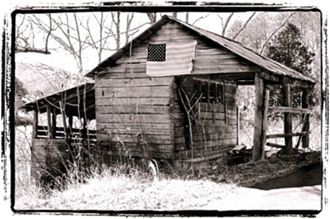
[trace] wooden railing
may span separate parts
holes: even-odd
[[[310,134],[307,132],[299,132],[299,133],[283,134],[272,134],[266,135],[266,139],[275,138],[280,138],[291,137],[300,136],[304,136]]]
[[[287,107],[283,107],[277,106],[279,107],[269,107],[269,111],[272,112],[290,113],[301,114],[312,114],[312,110],[305,108],[299,108]]]
[[[80,141],[88,139],[91,143],[95,143],[96,145],[96,130],[88,130],[85,136],[87,137],[83,138],[84,133],[83,135],[84,130],[80,129],[72,128],[70,129],[69,127],[68,132],[70,139]],[[49,134],[48,127],[46,126],[38,126],[37,129],[37,138],[47,138],[49,137],[48,132]],[[55,139],[64,139],[65,137],[65,132],[63,127],[56,127],[55,134]]]
[[[305,138],[305,142],[302,144],[309,145],[308,136],[310,133],[307,127],[306,126],[307,124],[309,128],[309,123],[308,119],[303,123],[303,127],[301,132],[291,133],[293,132],[281,134],[272,134],[266,135],[266,139],[281,138],[286,138],[299,137],[299,139],[296,147],[299,146],[300,142],[300,138]],[[311,110],[307,108],[298,108],[278,106],[276,107],[268,107],[269,113],[276,112],[292,114],[304,114],[308,116],[308,115],[312,114],[312,110]],[[266,145],[272,147],[278,148],[282,148],[286,147],[285,145],[281,145],[273,143],[267,142]]]

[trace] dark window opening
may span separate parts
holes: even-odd
[[[223,98],[224,100],[223,93],[223,86],[219,84],[214,83],[200,82],[196,82],[195,85],[196,98],[200,98],[200,102],[213,103],[223,103]]]
[[[166,44],[149,44],[147,50],[148,48],[148,52],[147,61],[154,61],[158,62],[165,61],[166,59]]]

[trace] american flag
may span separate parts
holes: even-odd
[[[193,62],[192,62],[195,58],[195,50],[197,41],[192,41],[188,42],[178,43],[154,44],[148,44],[148,56],[147,60],[146,71],[147,75],[152,76],[166,76],[177,75],[190,74],[192,70],[193,66]]]

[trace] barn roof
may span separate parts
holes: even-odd
[[[197,27],[184,22],[178,19],[164,15],[161,19],[146,30],[123,47],[116,52],[111,56],[102,62],[95,68],[85,75],[90,77],[104,68],[113,65],[120,58],[126,54],[130,49],[131,45],[135,46],[142,42],[146,40],[162,27],[164,25],[169,22],[175,22],[180,25],[188,29],[221,46],[249,61],[260,67],[261,67],[277,75],[284,76],[309,82],[314,83],[317,81],[313,78],[292,69],[282,64],[264,56],[257,53],[245,47],[241,44],[227,38],[203,29]]]

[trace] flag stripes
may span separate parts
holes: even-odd
[[[179,43],[166,43],[166,52],[164,61],[152,61],[148,60],[147,63],[147,70],[146,68],[147,75],[154,76],[164,76],[175,75],[190,74],[192,70],[193,66],[193,62],[191,61],[195,59],[195,53],[196,49],[197,41],[189,41],[191,42]],[[149,53],[148,56],[149,58]]]

